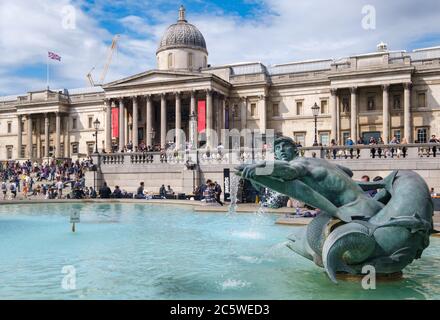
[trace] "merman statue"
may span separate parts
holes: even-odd
[[[313,261],[319,266],[323,267],[332,281],[336,283],[336,273],[361,274],[363,267],[368,265],[374,267],[377,274],[390,274],[399,272],[414,260],[420,258],[423,251],[429,244],[429,236],[433,231],[433,206],[428,187],[423,179],[415,172],[406,170],[394,171],[382,181],[367,183],[357,182],[352,179],[353,174],[350,169],[331,163],[323,159],[298,157],[298,152],[295,144],[290,138],[280,137],[275,140],[274,147],[275,159],[288,159],[293,154],[293,160],[278,160],[248,165],[241,165],[236,173],[256,186],[266,187],[311,206],[320,209],[321,213],[307,226],[289,237],[290,242],[289,247],[297,253]],[[373,199],[365,191],[380,189]]]

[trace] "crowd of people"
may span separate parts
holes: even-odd
[[[93,196],[96,192],[91,188],[86,188],[85,185],[84,173],[93,167],[92,159],[88,158],[84,160],[72,162],[71,160],[57,161],[33,162],[29,160],[21,163],[17,161],[8,161],[0,163],[0,168],[1,188],[4,199],[15,199],[19,193],[25,198],[32,197],[42,197],[48,199],[72,197],[77,195],[76,190],[80,189],[87,196]],[[65,194],[63,193],[66,188],[70,188],[72,194]]]
[[[344,157],[345,158],[360,158],[360,149],[355,146],[363,146],[367,145],[370,146],[370,152],[371,158],[406,158],[408,150],[406,146],[408,142],[406,138],[399,140],[397,136],[393,136],[393,138],[387,143],[380,137],[376,139],[375,137],[370,137],[366,144],[363,138],[359,138],[356,142],[349,136],[344,144],[345,148],[338,149],[338,144],[333,138],[331,141],[329,146],[333,147],[331,151],[333,159]],[[438,146],[434,145],[426,152],[428,156],[432,154],[433,158],[437,156]],[[432,135],[428,142],[431,144],[438,144],[440,141],[435,135]],[[419,141],[415,141],[415,143],[419,143]]]

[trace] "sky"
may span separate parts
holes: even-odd
[[[51,51],[61,55],[62,61],[50,61],[50,88],[87,88],[86,76],[93,67],[92,76],[97,83],[104,67],[110,45],[115,34],[120,35],[117,49],[104,82],[109,82],[155,68],[157,45],[168,26],[176,22],[180,5],[185,5],[187,20],[198,27],[205,37],[209,53],[209,64],[218,65],[242,62],[259,61],[268,66],[281,63],[315,59],[339,58],[357,54],[374,52],[378,43],[382,41],[388,44],[389,50],[407,50],[440,45],[440,1],[436,0],[332,0],[215,0],[209,1],[189,0],[0,0],[0,95],[22,94],[34,90],[41,90],[46,87],[47,63],[47,52]]]

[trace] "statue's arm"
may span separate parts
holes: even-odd
[[[336,165],[336,167],[344,172],[351,178],[352,178],[354,174],[353,174],[352,170],[346,167],[340,165]]]

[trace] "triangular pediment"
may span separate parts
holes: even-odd
[[[205,78],[210,75],[200,73],[184,72],[177,72],[156,70],[152,70],[146,72],[129,77],[112,82],[102,86],[106,89],[119,87],[124,86],[139,85],[146,84],[161,83],[174,81],[196,79]]]

